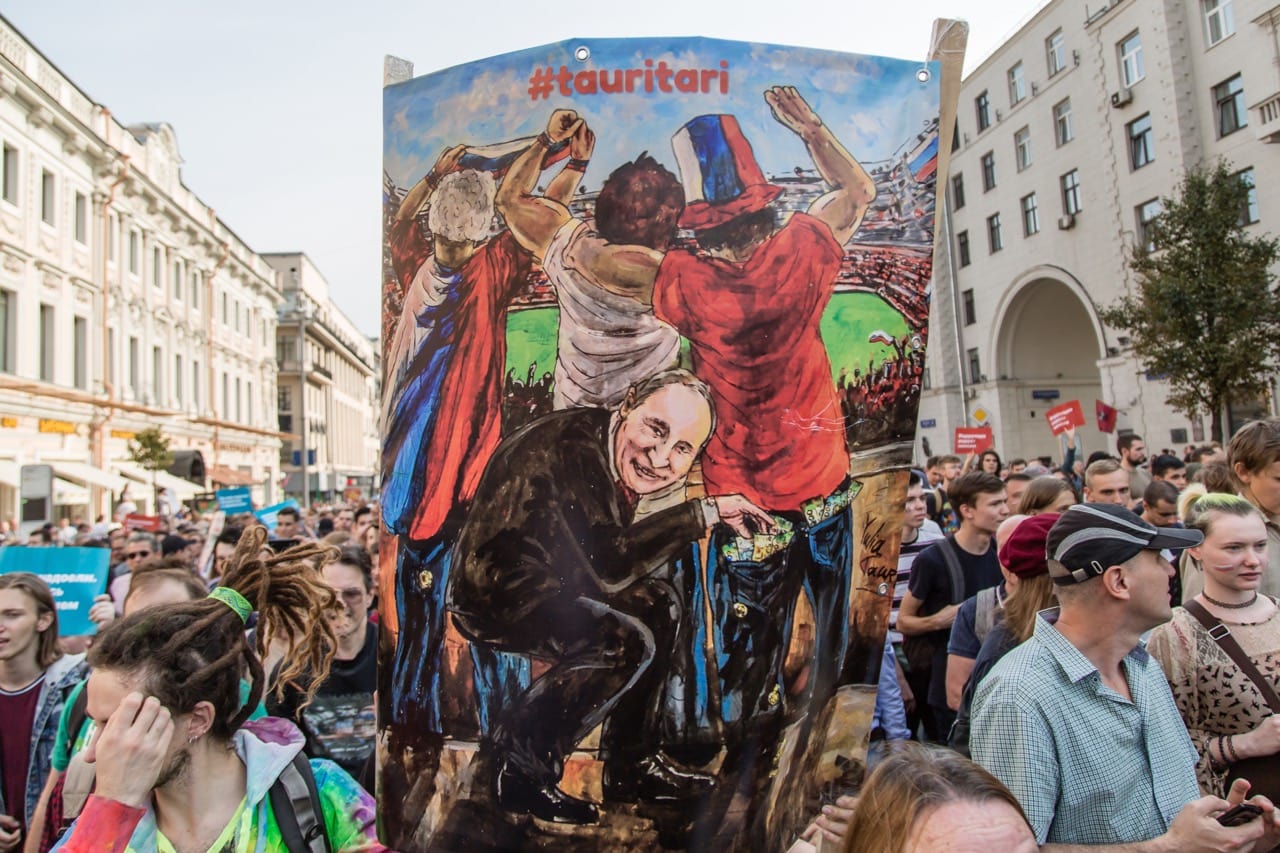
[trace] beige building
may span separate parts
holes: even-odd
[[[151,501],[150,476],[127,461],[127,440],[141,428],[160,425],[186,460],[200,454],[206,475],[159,477],[175,498],[184,498],[223,485],[251,484],[257,501],[269,502],[276,496],[281,440],[275,417],[276,369],[274,362],[277,308],[282,302],[274,270],[182,183],[180,153],[173,129],[166,125],[122,125],[105,106],[95,103],[5,20],[0,19],[0,514],[6,519],[18,514],[20,466],[45,463],[54,467],[58,514],[97,517],[126,495],[147,512]]]
[[[359,331],[330,298],[328,282],[307,256],[301,253],[271,253],[263,256],[277,272],[285,299],[280,307],[276,343],[279,383],[277,401],[279,430],[298,437],[281,445],[280,460],[286,496],[304,499],[303,454],[305,449],[307,490],[312,501],[340,500],[346,494],[373,495],[378,445],[376,382],[378,367],[375,343]]]
[[[1044,417],[1053,405],[1079,398],[1090,424],[1083,431],[1086,452],[1114,448],[1114,439],[1095,430],[1094,400],[1119,408],[1118,428],[1143,434],[1150,453],[1201,441],[1208,436],[1208,417],[1190,420],[1166,406],[1167,386],[1133,359],[1127,337],[1099,321],[1098,310],[1137,287],[1125,259],[1186,170],[1225,157],[1252,180],[1255,190],[1245,215],[1254,233],[1275,232],[1280,213],[1280,129],[1280,5],[1254,0],[1052,0],[962,83],[943,238],[949,240],[935,273],[928,376],[920,410],[921,432],[934,453],[951,451],[953,427],[979,424],[984,413],[1003,457],[1059,454]],[[1273,398],[1231,411],[1233,422],[1274,407]]]

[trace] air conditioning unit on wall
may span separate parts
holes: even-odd
[[[1133,97],[1130,88],[1122,87],[1116,92],[1112,93],[1110,101],[1113,108],[1119,108],[1127,105],[1132,102]]]

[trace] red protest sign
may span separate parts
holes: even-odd
[[[140,530],[150,532],[156,532],[161,529],[162,521],[159,516],[150,516],[138,514],[130,514],[125,516],[124,523],[125,530]]]
[[[1086,422],[1081,405],[1077,399],[1059,405],[1049,410],[1046,415],[1052,434],[1056,436],[1064,432],[1069,428],[1084,426]]]
[[[979,453],[994,446],[993,431],[991,427],[982,427],[972,428],[963,427],[955,429],[955,436],[954,453],[959,454]]]

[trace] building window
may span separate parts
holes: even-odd
[[[139,385],[139,342],[138,338],[131,336],[129,340],[128,365],[129,385],[130,391],[136,396]]]
[[[118,219],[115,213],[111,211],[108,215],[107,255],[108,261],[113,263],[116,259],[117,251],[118,229]]]
[[[1015,133],[1014,138],[1017,170],[1022,171],[1029,167],[1032,162],[1031,140],[1029,127],[1024,127]]]
[[[966,289],[962,294],[964,324],[967,326],[976,324],[976,313],[974,293],[973,289]]]
[[[1062,30],[1060,29],[1050,35],[1046,42],[1046,53],[1048,74],[1050,78],[1066,68],[1066,55],[1065,40]]]
[[[1140,205],[1135,208],[1135,215],[1137,226],[1137,241],[1144,251],[1150,252],[1155,248],[1151,238],[1151,225],[1162,211],[1159,199],[1152,199]]]
[[[1140,169],[1154,160],[1154,140],[1151,120],[1149,114],[1145,114],[1127,125],[1127,135],[1129,143],[1130,164],[1132,170]]]
[[[221,295],[221,322],[223,326],[228,325],[229,305],[229,295],[224,291]]]
[[[1002,242],[1000,216],[998,212],[987,218],[987,226],[989,241],[989,252],[994,253],[999,252],[1003,247]]]
[[[136,275],[139,273],[140,260],[140,234],[135,230],[131,230],[129,237],[129,273]]]
[[[162,288],[163,268],[163,253],[161,248],[157,246],[153,248],[152,270],[153,274],[153,286],[157,288]]]
[[[1233,34],[1235,30],[1232,6],[1232,0],[1202,0],[1205,18],[1207,42],[1211,46]]]
[[[996,185],[996,179],[994,157],[994,152],[988,152],[981,157],[981,165],[983,178],[984,192],[992,190]]]
[[[201,277],[199,272],[192,270],[190,280],[190,303],[193,308],[199,309],[200,304]]]
[[[241,306],[237,299],[236,301],[233,301],[233,315],[234,329],[238,334],[241,330]]]
[[[990,105],[988,93],[985,90],[975,98],[975,106],[977,121],[977,128],[980,133],[989,127],[991,123],[990,116]]]
[[[87,318],[76,316],[73,321],[73,360],[74,384],[77,389],[87,390],[88,386],[88,322]]]
[[[1118,46],[1120,61],[1121,78],[1124,86],[1129,87],[1145,77],[1140,34],[1136,31],[1120,42]]]
[[[9,373],[13,372],[13,360],[15,297],[12,292],[0,289],[0,372]]]
[[[47,170],[41,170],[41,219],[45,224],[54,225],[56,221],[56,210],[55,179],[53,174]]]
[[[176,301],[182,301],[182,296],[183,284],[185,277],[183,274],[183,266],[181,260],[174,260],[172,268],[172,298]]]
[[[958,210],[964,208],[965,202],[963,176],[960,172],[951,177],[953,209]]]
[[[154,346],[152,356],[152,393],[155,404],[160,405],[164,405],[163,386],[163,355],[160,347]]]
[[[1071,141],[1074,137],[1070,99],[1065,99],[1053,107],[1056,146],[1060,147]]]
[[[1078,214],[1082,208],[1080,194],[1080,188],[1078,170],[1073,170],[1063,175],[1060,179],[1064,213],[1068,215]]]
[[[246,381],[246,392],[245,396],[246,402],[246,416],[245,423],[252,424],[253,420],[254,407],[253,402],[253,383]]]
[[[279,411],[286,412],[292,412],[292,389],[289,387],[279,387],[277,390],[277,405]]]
[[[192,375],[191,392],[192,402],[198,411],[201,406],[201,365],[198,360],[192,362]]]
[[[242,381],[238,376],[235,380],[235,420],[242,423]]]
[[[228,375],[224,372],[221,377],[222,381],[222,407],[219,416],[225,420],[228,416],[230,410],[229,379]]]
[[[961,268],[966,267],[970,264],[970,252],[969,237],[967,231],[958,232],[957,237],[959,260],[959,265]]]
[[[83,245],[87,243],[88,214],[87,197],[82,193],[76,192],[74,198],[74,240]]]
[[[1019,62],[1008,70],[1008,83],[1010,102],[1011,107],[1015,106],[1027,97],[1027,87],[1023,64]]]
[[[1224,137],[1246,126],[1248,122],[1241,75],[1237,74],[1213,88],[1213,95],[1216,107],[1218,137]]]
[[[49,382],[54,381],[54,352],[56,332],[55,325],[55,310],[52,306],[41,304],[39,311],[39,377],[42,381]]]
[[[175,355],[174,372],[174,393],[175,401],[181,406],[183,399],[183,382],[184,370],[183,359],[181,354]]]
[[[3,157],[2,163],[3,169],[2,184],[3,200],[17,206],[19,197],[18,183],[19,179],[19,156],[17,148],[5,142],[2,149]]]
[[[1024,236],[1030,236],[1039,232],[1040,228],[1038,218],[1038,210],[1036,193],[1025,196],[1021,199],[1021,210]]]
[[[1253,168],[1249,168],[1236,174],[1245,182],[1248,188],[1244,204],[1241,209],[1240,222],[1242,226],[1258,222],[1260,218]]]
[[[117,361],[116,338],[116,330],[113,328],[108,328],[107,366],[107,380],[115,386],[118,380]]]
[[[967,349],[967,354],[970,382],[976,384],[985,381],[980,368],[979,350],[976,348]]]

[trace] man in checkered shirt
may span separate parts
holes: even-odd
[[[1066,511],[1047,536],[1047,559],[1061,608],[1041,613],[1032,638],[1004,657],[977,688],[972,710],[971,756],[1010,788],[1022,805],[1039,842],[1048,850],[1074,850],[1096,844],[1123,851],[1180,851],[1269,849],[1280,841],[1280,819],[1269,800],[1253,798],[1265,813],[1239,827],[1223,827],[1215,818],[1246,795],[1247,785],[1237,782],[1228,800],[1200,796],[1194,770],[1197,758],[1159,664],[1148,655],[1139,637],[1170,617],[1169,581],[1174,571],[1159,550],[1197,545],[1204,537],[1197,531],[1153,527],[1122,506],[1083,503]]]

